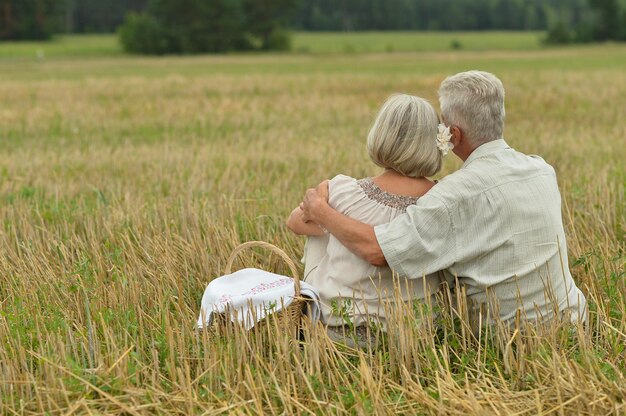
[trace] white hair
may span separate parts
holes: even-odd
[[[484,143],[502,138],[505,118],[505,108],[504,104],[505,92],[502,82],[493,74],[481,71],[466,71],[446,78],[441,84],[439,91],[440,108],[446,125],[459,127],[467,137],[469,142],[476,147]]]
[[[441,169],[442,161],[442,156],[437,146],[437,136],[438,118],[435,110],[429,102],[419,97],[403,94],[392,96],[384,103],[377,116],[367,138],[367,149],[372,161],[379,166],[390,169],[409,177],[433,176]]]

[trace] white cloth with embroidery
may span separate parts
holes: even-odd
[[[250,329],[259,321],[269,314],[277,312],[291,304],[295,293],[295,289],[292,278],[253,268],[247,268],[217,278],[209,283],[203,295],[200,314],[197,324],[199,329],[210,324],[213,313],[223,313],[229,310],[234,312],[230,316],[232,321],[238,320],[246,329]],[[319,296],[317,290],[309,284],[301,282],[301,295],[310,299],[308,307],[303,310],[314,321],[319,320]]]

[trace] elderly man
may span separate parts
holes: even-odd
[[[561,200],[554,169],[538,156],[529,156],[516,151],[507,145],[502,136],[505,116],[503,84],[494,74],[478,71],[468,71],[449,77],[442,82],[439,92],[443,123],[450,128],[453,151],[464,163],[461,169],[445,177],[404,214],[388,224],[373,227],[349,218],[332,209],[327,202],[327,183],[308,190],[301,206],[306,220],[313,221],[329,231],[353,252],[374,265],[381,266],[387,264],[401,275],[411,279],[420,277],[442,270],[448,278],[456,278],[465,291],[471,311],[483,313],[482,322],[497,320],[512,324],[516,319],[546,321],[556,317],[584,321],[586,317],[586,299],[572,279],[568,266],[567,250],[561,214]]]

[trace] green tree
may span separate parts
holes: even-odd
[[[50,39],[54,32],[58,31],[61,25],[63,9],[63,2],[54,0],[0,0],[0,40]]]
[[[290,18],[290,11],[296,0],[151,0],[144,14],[129,15],[119,31],[120,38],[126,50],[139,53],[185,53],[224,52],[232,50],[243,50],[253,48],[267,50],[289,48],[289,38],[284,29]]]
[[[258,39],[260,48],[264,50],[277,49],[288,49],[289,45],[288,36],[284,29],[288,24],[291,19],[291,14],[296,4],[296,0],[243,0],[243,4],[245,12],[245,26],[251,35]]]
[[[130,12],[140,12],[144,10],[149,2],[146,0],[65,0],[66,4],[66,27],[68,32],[81,33],[97,32],[98,33],[115,32],[118,26],[123,22],[126,15]]]
[[[172,40],[168,34],[154,17],[148,14],[131,12],[126,16],[125,23],[119,28],[118,33],[121,43],[127,52],[142,54],[158,55],[172,52],[174,48],[171,44]]]
[[[544,38],[545,43],[552,44],[566,44],[572,42],[574,38],[574,36],[568,25],[561,21],[557,21],[552,25],[548,31],[545,40]]]
[[[597,14],[597,22],[594,27],[594,31],[593,31],[595,40],[620,40],[622,31],[620,19],[620,6],[616,0],[589,0],[589,3],[592,8]]]
[[[170,50],[167,52],[182,53],[221,52],[242,48],[245,43],[245,18],[242,0],[153,0],[149,7],[148,11],[162,27],[164,32],[169,39]]]

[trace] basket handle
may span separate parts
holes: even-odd
[[[297,267],[288,255],[283,250],[272,244],[262,241],[251,241],[240,244],[232,251],[226,265],[225,273],[229,275],[232,271],[233,262],[239,253],[248,248],[255,247],[260,247],[271,251],[279,255],[288,265],[293,275],[295,290],[295,296],[298,297],[301,295],[300,281]]]

